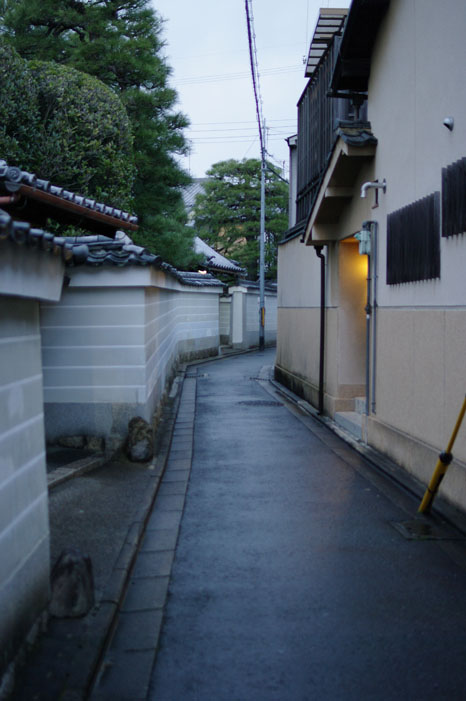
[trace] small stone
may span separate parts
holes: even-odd
[[[153,458],[154,442],[153,430],[150,424],[141,417],[135,417],[130,420],[128,427],[128,435],[126,445],[126,452],[130,460],[136,462],[148,462]]]
[[[61,436],[57,441],[58,444],[63,447],[80,449],[84,448],[85,442],[85,436]]]
[[[76,548],[70,548],[62,551],[52,570],[51,579],[52,596],[49,608],[50,614],[57,618],[68,618],[81,617],[87,614],[94,605],[94,585],[91,559],[88,555],[84,555]]]

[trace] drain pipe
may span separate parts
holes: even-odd
[[[375,345],[374,325],[375,321],[374,301],[376,286],[375,280],[376,272],[376,258],[374,248],[375,231],[374,226],[375,222],[364,220],[361,231],[355,234],[355,238],[359,241],[359,255],[367,255],[367,286],[365,311],[366,315],[366,335],[365,382],[366,394],[365,401],[366,431],[367,429],[367,418],[370,412],[370,401],[375,390],[375,374],[373,365],[375,361],[374,351]],[[373,353],[371,358],[371,339]],[[372,367],[372,384],[371,381],[371,365]]]
[[[377,337],[377,309],[378,305],[377,300],[378,274],[378,223],[372,220],[370,223],[371,232],[372,250],[372,282],[373,286],[372,303],[372,359],[371,366],[372,370],[371,387],[371,412],[376,414],[376,373],[377,351],[376,347]]]
[[[323,416],[324,410],[324,369],[325,347],[325,289],[326,285],[325,270],[325,256],[322,252],[324,246],[315,246],[315,251],[321,262],[321,279],[320,302],[320,339],[319,362],[319,375],[318,414]]]
[[[372,276],[372,256],[370,252],[367,256],[367,282],[366,305],[365,309],[366,315],[366,363],[365,372],[366,394],[365,410],[366,418],[369,414],[370,398],[370,357],[371,335],[371,319],[372,309],[371,298]]]

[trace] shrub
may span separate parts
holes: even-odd
[[[96,198],[126,209],[130,208],[134,173],[131,129],[125,109],[117,95],[97,79],[74,69],[51,62],[27,61],[20,58],[10,47],[0,44],[0,158],[73,191]]]

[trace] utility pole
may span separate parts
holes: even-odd
[[[266,168],[266,155],[265,138],[266,134],[265,127],[265,119],[262,129],[261,168],[261,179],[260,220],[260,246],[259,269],[259,288],[260,292],[259,307],[259,350],[264,350],[265,344],[265,190]]]
[[[265,236],[265,187],[266,165],[266,151],[265,140],[266,136],[265,123],[262,114],[262,102],[259,87],[259,74],[257,60],[257,52],[255,42],[255,36],[253,28],[252,6],[250,9],[251,0],[245,0],[245,4],[252,81],[253,85],[257,119],[261,149],[261,187],[260,232],[259,275],[259,286],[260,290],[259,303],[259,349],[264,351],[265,341]]]

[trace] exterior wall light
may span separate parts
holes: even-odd
[[[448,129],[451,131],[453,131],[454,125],[454,118],[451,116],[447,116],[443,121],[443,125]]]
[[[371,255],[371,237],[370,222],[363,222],[362,228],[359,232],[355,234],[355,238],[359,241],[359,255]]]

